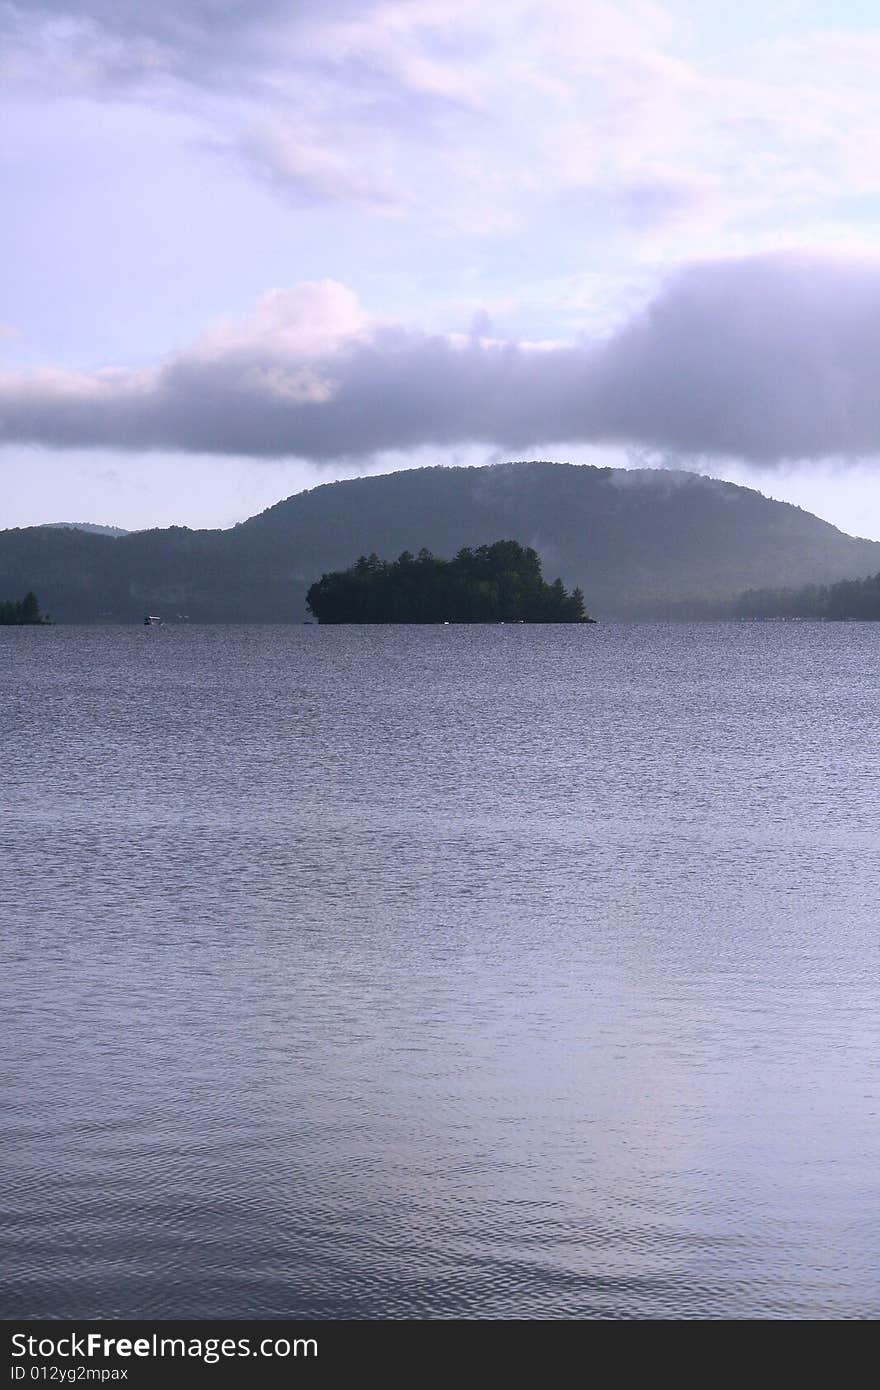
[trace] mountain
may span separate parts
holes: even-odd
[[[123,528],[84,522],[55,522],[45,524],[52,528],[71,529],[109,536],[115,538],[131,534]]]
[[[752,588],[783,588],[862,576],[880,570],[880,542],[856,539],[805,511],[743,487],[684,472],[615,469],[540,462],[522,462],[479,468],[426,468],[323,485],[291,497],[228,531],[193,531],[183,527],[137,532],[116,538],[74,530],[43,527],[0,532],[0,599],[33,590],[56,621],[137,621],[147,612],[199,621],[298,621],[306,617],[305,592],[324,572],[347,568],[360,554],[390,558],[426,547],[442,558],[507,536],[538,551],[546,577],[583,590],[588,611],[598,617],[685,616]]]

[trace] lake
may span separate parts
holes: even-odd
[[[217,627],[0,629],[0,899],[3,921],[2,1310],[6,1317],[635,1318],[875,1318],[880,1316],[880,814],[880,624],[711,624],[574,627]]]

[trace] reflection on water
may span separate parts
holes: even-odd
[[[856,624],[668,627],[7,629],[0,632],[1,747],[0,882],[7,965],[0,986],[6,1124],[1,1141],[6,1316],[655,1317],[879,1316],[878,967],[877,725],[880,628]]]

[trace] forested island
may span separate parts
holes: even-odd
[[[0,625],[45,625],[50,621],[47,615],[41,613],[37,599],[33,592],[29,592],[21,601],[0,601]]]
[[[537,551],[512,540],[501,540],[475,548],[463,547],[452,560],[440,559],[424,548],[415,556],[405,550],[396,561],[383,561],[375,554],[360,557],[348,570],[326,573],[308,589],[307,608],[321,624],[410,623],[593,623],[584,610],[584,596],[578,587],[567,593],[560,579],[545,583]]]

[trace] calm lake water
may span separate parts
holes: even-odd
[[[437,628],[206,627],[0,629],[0,884],[6,964],[0,985],[5,1122],[2,1133],[3,1312],[6,1316],[467,1318],[880,1317],[880,813],[880,625],[755,625]]]

